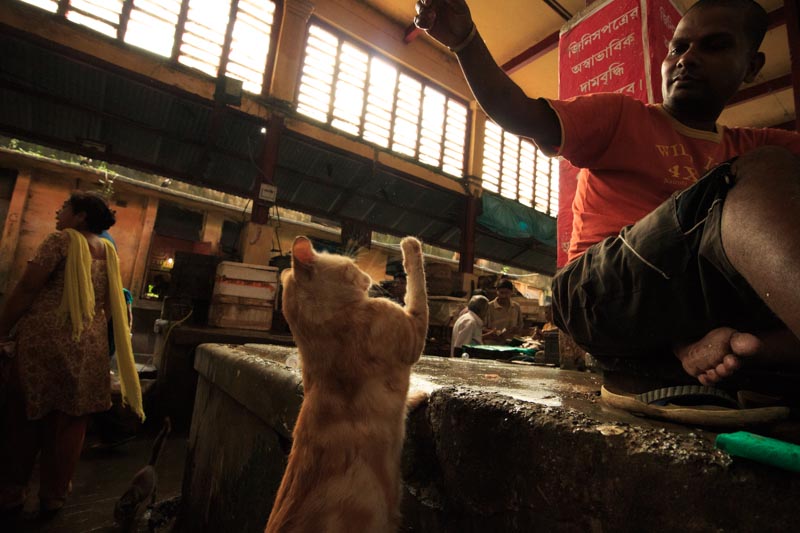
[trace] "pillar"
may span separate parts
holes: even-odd
[[[7,215],[0,242],[0,293],[5,295],[11,289],[8,284],[19,240],[23,214],[26,208],[31,181],[31,170],[23,169],[18,172]]]

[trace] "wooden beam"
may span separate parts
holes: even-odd
[[[785,24],[786,22],[786,13],[785,8],[786,7],[782,6],[768,13],[769,20],[768,29],[769,30],[776,28]]]
[[[0,293],[5,294],[9,291],[8,283],[13,266],[21,229],[23,215],[27,204],[31,180],[31,169],[20,169],[17,176],[0,242]]]
[[[510,74],[522,67],[533,61],[542,55],[554,49],[558,46],[559,38],[559,31],[556,31],[511,59],[502,65],[502,69],[508,74]]]
[[[738,103],[771,93],[792,87],[792,74],[787,75],[764,82],[760,84],[751,86],[741,90],[734,95],[728,102],[728,106]]]
[[[791,82],[794,92],[795,122],[795,131],[800,131],[800,0],[784,0],[784,6],[786,13],[786,18],[788,45],[791,65]]]
[[[130,286],[131,294],[137,299],[142,297],[144,292],[148,266],[148,258],[158,209],[159,201],[158,197],[146,195],[146,203],[145,208],[142,213],[139,238],[138,240],[139,244],[137,249],[131,276],[131,282]]]

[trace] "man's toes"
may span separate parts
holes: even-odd
[[[739,369],[741,366],[741,361],[737,356],[729,354],[724,357],[722,364],[726,369],[732,373]]]
[[[705,379],[701,379],[701,383],[708,386],[711,386],[716,383],[722,379],[718,374],[715,369],[709,369],[700,377]]]
[[[762,341],[757,337],[749,333],[736,332],[731,336],[730,343],[732,351],[739,356],[754,356],[761,352],[762,348]]]
[[[729,377],[734,373],[734,369],[730,369],[723,363],[721,363],[716,366],[714,370],[717,376],[722,379]]]

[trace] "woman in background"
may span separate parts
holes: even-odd
[[[98,235],[115,223],[115,216],[101,196],[87,192],[74,192],[56,214],[56,231],[47,236],[30,261],[0,315],[0,343],[9,342],[12,328],[16,325],[16,353],[12,360],[11,380],[0,447],[0,509],[7,515],[15,515],[24,505],[27,486],[37,455],[40,451],[40,506],[43,514],[51,514],[63,507],[80,455],[89,414],[107,410],[111,407],[107,323],[113,316],[117,349],[123,351],[122,363],[123,397],[142,419],[141,394],[133,360],[117,256],[110,242]]]

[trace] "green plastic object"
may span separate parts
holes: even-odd
[[[715,443],[716,448],[723,450],[734,456],[742,457],[795,472],[800,472],[800,446],[790,443],[746,432],[742,431],[732,433],[718,434]]]

